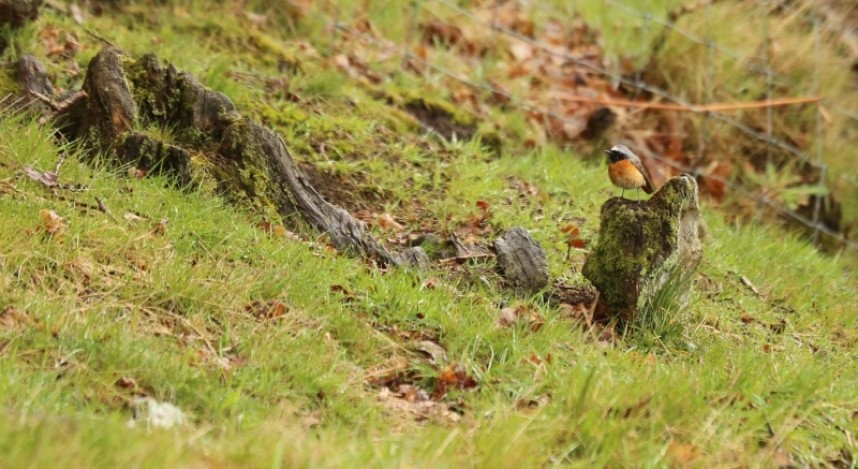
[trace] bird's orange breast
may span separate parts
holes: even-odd
[[[646,181],[642,173],[628,160],[622,160],[615,163],[609,164],[609,176],[613,184],[621,188],[626,189],[640,188],[646,185]]]

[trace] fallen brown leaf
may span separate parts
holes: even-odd
[[[442,43],[453,45],[463,39],[463,31],[457,26],[452,24],[439,21],[431,21],[422,25],[423,33],[422,41],[429,45],[434,45],[435,41]]]
[[[285,315],[287,307],[284,303],[275,300],[268,302],[255,301],[252,303],[245,306],[245,311],[250,313],[256,318],[260,320],[270,320],[277,319]]]
[[[138,179],[144,178],[148,173],[148,171],[144,169],[137,168],[132,166],[128,168],[128,173],[129,177],[135,178]]]
[[[136,380],[130,377],[125,376],[120,378],[115,382],[116,386],[125,389],[134,389],[138,387]]]
[[[11,182],[7,180],[0,180],[0,194],[7,194],[12,192],[16,190],[16,186]]]
[[[478,384],[476,380],[467,374],[467,372],[462,365],[456,364],[451,364],[441,370],[435,381],[435,387],[431,395],[432,400],[439,401],[444,398],[451,389],[464,390],[475,388]]]
[[[781,448],[776,448],[772,455],[772,460],[774,467],[779,468],[789,468],[798,467],[790,455]]]
[[[408,384],[403,384],[399,386],[398,391],[397,391],[403,399],[409,402],[423,402],[429,400],[429,395],[426,391],[419,387]]]
[[[395,220],[391,214],[387,213],[382,213],[384,214],[376,215],[376,221],[377,225],[383,229],[388,230],[401,230],[405,227],[399,223]]]
[[[339,284],[334,284],[329,287],[330,292],[339,294],[343,296],[343,300],[341,301],[348,302],[353,302],[356,298],[355,294],[350,290],[344,286]]]
[[[680,443],[673,441],[668,448],[667,453],[674,461],[678,467],[689,467],[699,456],[700,452],[698,448],[693,445],[685,443]]]
[[[509,307],[501,309],[498,320],[498,325],[504,327],[509,327],[515,325],[521,321],[529,324],[531,331],[536,332],[544,325],[544,320],[540,314],[533,308],[523,304],[520,304],[514,307]]]
[[[423,340],[415,343],[415,349],[427,355],[431,358],[433,363],[439,365],[445,363],[447,360],[446,350],[436,342],[428,340]]]
[[[29,315],[26,311],[20,309],[13,306],[6,306],[0,313],[0,327],[8,329],[17,328],[17,327],[29,325],[32,321]]]
[[[530,410],[536,409],[545,405],[550,402],[552,396],[548,395],[541,395],[531,398],[521,398],[516,401],[516,408],[521,411]]]
[[[280,223],[274,223],[264,220],[257,223],[257,227],[261,229],[267,234],[272,236],[277,237],[287,238],[295,240],[299,240],[301,238],[298,235],[288,230]]]
[[[41,183],[47,187],[55,187],[58,185],[57,180],[58,176],[56,172],[50,171],[44,171],[44,172],[35,170],[31,167],[27,166],[24,169],[26,175],[33,180]]]
[[[263,14],[256,13],[251,11],[244,11],[243,14],[247,19],[257,27],[261,28],[265,28],[268,24],[269,19],[267,15]]]
[[[127,376],[123,376],[118,379],[115,383],[117,387],[131,392],[135,395],[141,397],[145,397],[149,395],[147,391],[140,386],[134,378]]]
[[[380,390],[378,397],[382,404],[388,409],[393,412],[416,418],[417,421],[430,420],[452,423],[458,422],[461,417],[455,406],[431,400],[424,390],[410,385],[401,385],[395,391],[385,387]]]
[[[566,234],[566,244],[569,249],[574,248],[580,249],[584,249],[586,245],[585,241],[580,238],[580,230],[578,226],[572,223],[562,226],[560,231]]]
[[[144,218],[140,216],[133,213],[127,212],[123,215],[123,218],[127,221],[131,223],[135,223],[144,220]]]
[[[39,230],[59,240],[61,239],[64,231],[63,219],[51,210],[42,208],[39,213],[41,222],[39,226]]]
[[[167,226],[169,222],[168,218],[162,218],[153,228],[152,233],[158,235],[165,235],[167,231]]]

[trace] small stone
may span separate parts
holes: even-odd
[[[408,249],[395,256],[396,263],[400,265],[420,267],[430,264],[430,258],[420,245]]]

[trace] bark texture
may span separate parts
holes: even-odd
[[[534,293],[544,288],[548,283],[548,275],[546,259],[543,249],[533,240],[525,229],[520,227],[515,227],[507,231],[500,237],[496,239],[494,243],[498,264],[506,280],[519,290],[526,293]]]
[[[48,112],[49,106],[36,97],[38,93],[45,98],[54,98],[54,88],[47,74],[45,67],[36,59],[30,55],[23,55],[14,65],[16,78],[18,82],[22,87],[25,92],[21,104],[21,108],[32,107],[38,108],[41,112]]]

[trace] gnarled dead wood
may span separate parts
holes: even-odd
[[[525,229],[520,227],[515,227],[507,231],[500,237],[495,240],[494,247],[497,254],[498,264],[507,280],[516,288],[527,293],[533,293],[542,289],[548,284],[548,273],[545,255],[541,247],[533,240]]]
[[[225,95],[206,88],[190,74],[178,71],[172,66],[162,67],[154,55],[147,55],[136,61],[122,58],[115,49],[105,48],[95,56],[89,66],[84,86],[86,97],[58,117],[57,122],[67,135],[84,141],[93,152],[113,155],[122,162],[146,169],[154,168],[177,177],[180,182],[215,187],[229,198],[244,200],[259,208],[273,207],[286,221],[296,213],[315,228],[328,235],[335,248],[352,252],[384,264],[397,264],[419,256],[395,257],[373,239],[364,223],[354,218],[346,211],[326,201],[301,173],[283,139],[275,133],[255,122],[238,114],[234,105]],[[138,129],[149,126],[172,130],[172,141],[166,141]]]

